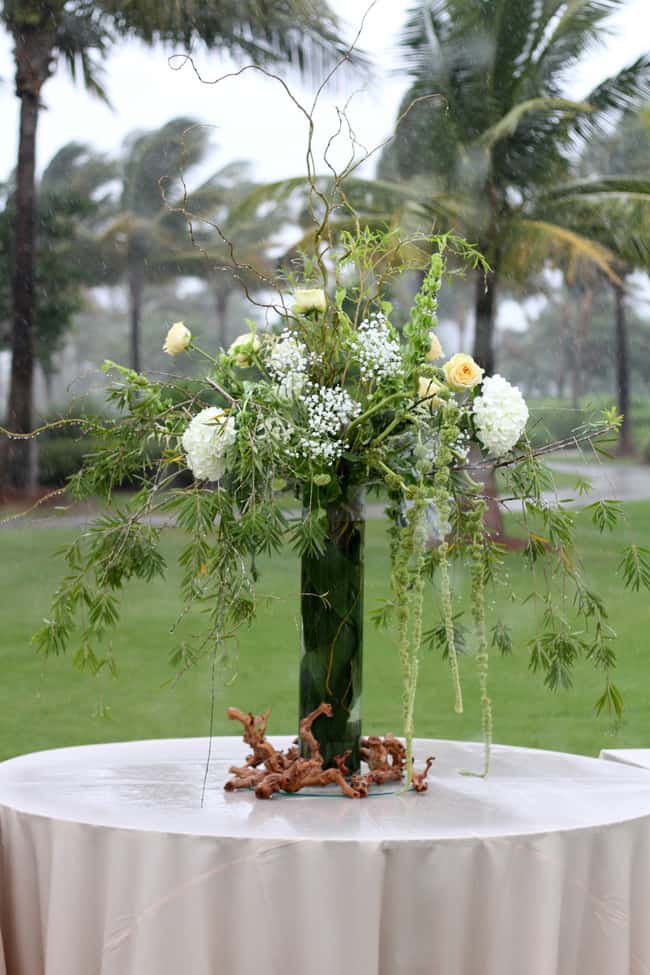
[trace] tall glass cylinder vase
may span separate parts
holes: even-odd
[[[322,556],[303,555],[301,565],[301,643],[299,711],[301,719],[326,701],[333,707],[333,717],[319,716],[312,729],[319,743],[326,767],[334,765],[334,757],[350,751],[346,765],[353,772],[360,768],[363,619],[364,535],[363,494],[361,488],[350,488],[342,499],[327,507],[328,535]]]

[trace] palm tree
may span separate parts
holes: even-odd
[[[650,268],[650,209],[637,203],[621,201],[615,210],[608,208],[610,226],[607,243],[616,252],[618,279],[610,278],[614,310],[614,341],[616,364],[617,411],[623,415],[618,444],[618,453],[625,456],[633,453],[629,343],[626,309],[626,279],[634,270]],[[592,144],[580,162],[579,169],[584,173],[591,166],[596,165],[599,172],[608,175],[631,174],[643,177],[650,183],[650,112],[646,109],[641,112],[628,112],[620,120],[616,128],[606,133],[596,144]],[[610,229],[613,222],[616,232]]]
[[[82,307],[82,287],[97,283],[97,261],[95,257],[95,236],[97,225],[107,200],[108,184],[114,176],[113,166],[102,156],[80,143],[72,142],[62,147],[49,162],[36,185],[37,262],[35,280],[34,325],[34,355],[42,370],[48,386],[52,374],[53,358],[71,324],[73,315]],[[0,300],[0,332],[10,339],[11,305],[10,283],[13,264],[11,228],[15,218],[15,174],[5,187],[5,202],[0,217]]]
[[[140,326],[145,285],[149,281],[158,281],[181,273],[181,261],[185,256],[188,244],[183,215],[179,212],[184,196],[184,180],[191,177],[193,168],[203,160],[208,148],[207,129],[195,123],[193,119],[181,117],[170,121],[158,129],[134,134],[127,139],[124,154],[117,167],[121,185],[113,216],[104,229],[101,238],[106,279],[110,281],[125,279],[127,284],[130,328],[130,365],[139,372],[141,365],[141,347]]]
[[[401,41],[413,82],[401,110],[421,96],[435,96],[416,103],[397,128],[396,139],[381,160],[380,175],[387,179],[406,181],[425,203],[426,210],[457,226],[482,249],[493,270],[486,276],[476,274],[474,355],[489,372],[494,371],[494,327],[499,283],[541,266],[550,255],[564,263],[586,258],[612,276],[611,254],[603,244],[583,234],[569,215],[577,200],[606,231],[605,206],[629,192],[648,195],[650,186],[633,179],[601,180],[597,186],[571,182],[570,158],[576,142],[583,143],[620,112],[633,106],[650,93],[650,56],[645,56],[601,83],[580,103],[563,97],[569,72],[605,34],[607,18],[623,0],[421,0],[411,11]]]
[[[208,0],[199,6],[191,0],[170,3],[163,0],[140,0],[136,3],[119,0],[0,0],[0,20],[13,38],[16,70],[16,92],[21,104],[16,190],[16,215],[14,231],[14,272],[12,282],[12,357],[8,425],[19,433],[27,433],[32,425],[32,399],[34,348],[34,280],[36,255],[35,220],[35,172],[36,134],[43,87],[61,59],[66,62],[73,74],[80,73],[88,88],[104,98],[98,60],[119,35],[136,34],[150,44],[159,41],[183,45],[187,50],[198,38],[210,47],[241,54],[258,63],[292,62],[300,71],[348,53],[340,38],[338,22],[325,2],[316,5],[307,0]],[[8,445],[7,472],[10,483],[19,490],[33,484],[26,441],[14,440]]]

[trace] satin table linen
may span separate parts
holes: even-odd
[[[650,770],[650,749],[644,748],[630,748],[628,749],[605,749],[601,751],[599,757],[604,760],[616,762]]]
[[[1,896],[0,903],[0,967],[9,975],[647,975],[650,971],[650,778],[646,770],[565,754],[495,746],[488,779],[460,775],[459,770],[481,770],[481,745],[446,741],[417,741],[417,760],[436,755],[427,794],[377,796],[360,802],[343,798],[281,797],[259,802],[250,792],[225,794],[222,789],[229,763],[242,763],[248,748],[237,738],[213,739],[204,805],[200,801],[208,751],[208,739],[135,742],[58,750],[22,756],[0,765]],[[290,739],[272,739],[286,747]]]

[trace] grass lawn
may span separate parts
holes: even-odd
[[[125,592],[122,619],[112,641],[120,672],[118,680],[103,672],[95,677],[75,670],[69,657],[45,660],[37,655],[29,639],[47,611],[48,599],[63,569],[56,551],[73,536],[67,529],[25,528],[2,529],[0,648],[2,662],[0,759],[28,751],[89,742],[208,734],[211,701],[210,674],[207,662],[172,686],[161,687],[174,674],[167,659],[179,636],[171,632],[179,607],[174,560],[182,538],[171,531],[164,544],[171,568],[168,581],[134,585]],[[509,603],[498,590],[489,595],[491,613],[498,607],[514,633],[514,654],[506,659],[493,654],[490,678],[495,717],[495,741],[594,754],[602,747],[650,746],[650,593],[632,594],[622,589],[616,571],[621,545],[630,538],[650,547],[650,503],[627,504],[625,523],[612,535],[602,537],[583,514],[580,532],[583,553],[593,587],[608,600],[611,621],[618,634],[618,683],[627,704],[622,726],[613,731],[606,717],[595,718],[591,707],[599,692],[600,678],[586,665],[579,666],[572,691],[551,694],[527,668],[526,642],[536,627],[532,604]],[[259,711],[272,704],[271,732],[285,733],[296,728],[298,639],[297,620],[298,567],[296,558],[289,553],[261,565],[260,590],[274,597],[263,603],[254,626],[242,633],[237,651],[236,676],[226,687],[222,678],[216,684],[214,731],[219,734],[238,732],[223,716],[228,704]],[[454,715],[448,667],[428,650],[421,663],[416,726],[419,736],[480,739],[480,716],[473,657],[469,653],[460,660],[467,705],[463,716]],[[368,621],[365,652],[364,730],[370,734],[400,729],[400,683],[396,647],[392,632],[376,631]],[[366,609],[369,613],[388,593],[388,559],[382,522],[368,524]],[[507,559],[518,595],[530,592],[531,580],[515,554]],[[437,619],[437,597],[432,590],[428,597],[427,626]],[[464,582],[459,575],[454,589],[464,592]]]

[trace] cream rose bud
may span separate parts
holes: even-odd
[[[430,335],[430,348],[426,356],[427,360],[434,361],[442,357],[444,354],[439,338],[433,331]]]
[[[251,366],[253,356],[258,353],[261,347],[261,343],[257,334],[248,332],[238,336],[231,344],[228,351],[229,355],[232,356],[236,365],[242,368],[247,368]]]
[[[182,321],[173,324],[168,331],[163,347],[163,351],[172,356],[175,356],[187,350],[192,340],[192,334]]]
[[[419,399],[423,401],[421,405],[433,410],[442,404],[442,400],[438,395],[442,390],[444,386],[435,379],[421,376],[418,382],[418,393]]]
[[[305,289],[303,290],[297,290],[294,294],[294,302],[292,310],[294,314],[305,314],[311,311],[325,312],[326,308],[326,296],[324,290],[320,289]]]
[[[442,366],[448,386],[453,390],[460,392],[470,389],[481,383],[484,371],[474,360],[471,356],[463,353],[456,353]]]

